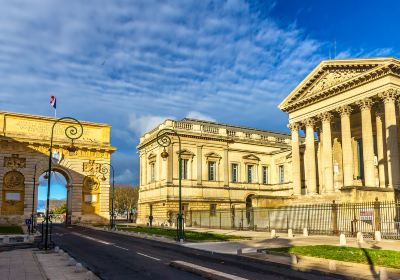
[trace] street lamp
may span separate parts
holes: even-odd
[[[48,243],[49,223],[50,218],[49,215],[49,207],[50,191],[51,181],[52,159],[52,152],[53,144],[54,128],[57,123],[61,121],[73,122],[67,126],[64,131],[67,138],[71,139],[71,145],[66,148],[71,153],[76,151],[78,149],[74,145],[74,140],[78,139],[82,136],[83,132],[83,127],[81,123],[77,120],[71,117],[64,117],[56,120],[53,124],[51,132],[51,139],[49,151],[48,170],[48,186],[47,191],[46,210],[46,214],[45,219],[46,223],[45,230],[45,237],[44,246],[45,250],[49,249]]]
[[[103,176],[101,179],[102,181],[106,181],[108,179],[104,176],[107,174],[110,174],[112,177],[112,183],[111,202],[110,221],[110,229],[114,229],[115,225],[115,221],[114,204],[114,194],[115,190],[114,181],[114,168],[111,164],[107,163],[104,163],[100,165],[100,169],[99,171]],[[109,166],[107,169],[107,165]]]
[[[160,156],[164,159],[167,159],[169,155],[165,148],[171,145],[171,137],[167,134],[173,134],[178,138],[179,148],[178,156],[179,168],[179,173],[178,177],[179,179],[178,183],[179,195],[179,210],[177,220],[177,240],[179,241],[184,239],[183,214],[182,216],[182,194],[181,190],[182,170],[181,145],[181,140],[179,134],[175,130],[171,129],[163,129],[158,132],[156,140],[159,145],[164,148]]]
[[[45,162],[46,161],[42,160],[38,162],[37,162],[34,167],[33,184],[32,201],[32,205],[31,222],[31,232],[33,235],[34,231],[34,213],[35,203],[36,185],[36,173],[38,164],[44,164]],[[45,173],[45,179],[49,178],[48,177],[47,173],[46,175]]]

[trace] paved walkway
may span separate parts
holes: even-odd
[[[35,256],[33,249],[20,249],[16,250],[0,252],[0,278],[3,280],[45,280],[46,278],[42,271],[40,266]]]
[[[238,249],[247,248],[265,248],[282,247],[298,245],[339,245],[339,236],[315,236],[313,235],[306,237],[302,235],[296,235],[292,238],[288,238],[287,234],[277,233],[277,238],[270,238],[270,233],[266,232],[243,231],[229,230],[210,229],[187,228],[187,230],[207,232],[222,234],[245,236],[254,238],[251,240],[242,240],[227,242],[216,242],[194,243],[186,243],[185,246],[209,251],[232,254],[236,254]],[[358,244],[356,238],[347,238],[347,246],[357,247],[381,249],[395,250],[400,251],[400,240],[384,240],[377,242],[371,239],[364,239],[363,244]]]

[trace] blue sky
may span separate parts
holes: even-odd
[[[65,199],[65,201],[67,196],[67,192],[66,185],[67,187],[67,182],[64,176],[61,174],[57,172],[52,172],[51,183],[50,195],[50,199]],[[43,174],[39,177],[38,198],[40,200],[45,200],[47,197],[47,187],[48,181],[44,178],[44,174]]]
[[[116,182],[138,184],[138,160],[135,149],[140,135],[168,117],[178,119],[185,117],[192,117],[273,130],[286,131],[287,115],[277,110],[277,105],[305,76],[319,61],[333,56],[336,42],[336,58],[391,56],[400,56],[398,36],[400,1],[312,1],[306,0],[258,1],[225,0],[221,1],[175,0],[165,1],[147,0],[115,1],[91,0],[86,1],[22,0],[10,1],[0,0],[0,109],[34,114],[53,115],[48,103],[50,95],[57,95],[58,116],[72,116],[84,120],[110,123],[113,127],[111,141],[118,149],[111,159],[116,168]]]

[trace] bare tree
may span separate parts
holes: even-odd
[[[114,207],[117,214],[122,215],[126,215],[127,219],[129,219],[129,216],[133,209],[137,209],[138,196],[139,192],[139,188],[135,186],[125,185],[116,185],[115,187],[114,200]]]

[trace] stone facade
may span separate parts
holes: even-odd
[[[261,195],[272,195],[279,196],[292,194],[291,184],[291,161],[290,152],[291,142],[290,135],[191,119],[185,119],[181,121],[167,120],[156,128],[143,136],[138,147],[140,154],[140,185],[138,223],[146,223],[151,212],[156,223],[164,223],[168,221],[173,221],[178,209],[178,157],[179,149],[177,136],[170,135],[173,143],[166,150],[169,155],[164,161],[161,157],[163,148],[159,146],[156,140],[157,133],[163,129],[169,128],[178,132],[181,138],[182,176],[182,193],[184,210],[205,210],[238,207],[243,208],[252,203],[252,198]]]
[[[21,223],[32,215],[32,208],[36,212],[37,202],[39,177],[48,170],[49,148],[51,129],[56,119],[47,117],[7,112],[0,112],[0,222],[16,224]],[[67,181],[67,204],[69,220],[73,223],[80,221],[85,222],[107,222],[109,215],[109,176],[104,176],[98,172],[100,164],[109,163],[111,154],[116,149],[110,145],[110,126],[105,124],[82,122],[83,130],[82,137],[74,141],[75,151],[68,151],[67,147],[71,146],[71,140],[66,137],[65,132],[66,128],[74,123],[60,121],[54,128],[53,155],[57,156],[59,160],[53,164],[53,170],[63,174]],[[36,187],[32,188],[35,180]]]
[[[381,200],[394,200],[400,187],[399,162],[399,131],[400,60],[393,58],[376,58],[372,59],[354,59],[322,61],[279,105],[280,109],[288,113],[291,136],[277,133],[189,119],[178,121],[168,120],[142,137],[138,146],[140,154],[140,186],[138,222],[147,222],[151,213],[157,223],[174,222],[174,215],[178,210],[178,145],[176,137],[172,136],[172,144],[167,150],[169,156],[164,162],[160,155],[163,149],[158,146],[155,138],[160,129],[171,128],[180,134],[182,141],[181,153],[186,167],[182,187],[183,211],[200,209],[212,211],[216,208],[279,206],[296,204],[339,201],[346,202],[372,201],[377,197]],[[263,170],[267,170],[268,179],[264,182]],[[233,168],[239,170],[235,176]]]

